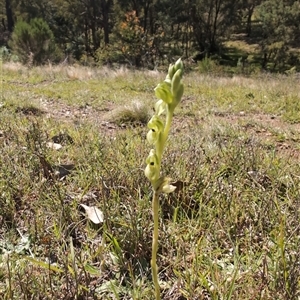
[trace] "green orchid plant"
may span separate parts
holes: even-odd
[[[147,135],[147,140],[153,147],[150,151],[149,155],[146,160],[145,176],[148,178],[151,183],[153,191],[152,207],[154,224],[152,246],[152,258],[151,260],[152,276],[155,287],[155,294],[156,300],[160,299],[160,288],[158,280],[157,258],[158,240],[159,199],[160,193],[171,193],[177,188],[170,184],[170,178],[161,175],[161,163],[163,153],[170,129],[174,111],[177,106],[180,102],[184,91],[184,86],[182,82],[183,70],[183,64],[180,58],[176,63],[169,66],[168,73],[165,79],[162,83],[159,83],[155,89],[155,94],[158,99],[155,105],[155,113],[148,123],[149,131]]]

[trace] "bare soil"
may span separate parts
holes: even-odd
[[[264,114],[254,114],[241,111],[239,114],[228,113],[222,114],[216,114],[210,117],[209,120],[199,120],[194,117],[184,116],[185,117],[175,116],[174,121],[174,130],[179,131],[189,130],[195,126],[203,122],[210,122],[212,125],[218,123],[234,125],[243,130],[265,144],[273,144],[278,153],[296,160],[300,160],[300,123],[292,124],[288,123],[282,120],[280,116]],[[87,122],[97,126],[101,132],[111,135],[126,128],[126,124],[119,126],[107,120],[107,114],[115,108],[113,104],[104,107],[100,109],[96,109],[89,105],[76,107],[65,104],[57,101],[41,100],[37,104],[44,113],[45,118],[52,118],[63,123],[70,123],[70,126],[77,125]]]

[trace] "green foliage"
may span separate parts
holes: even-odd
[[[188,9],[190,12],[190,20],[196,42],[200,51],[209,54],[219,53],[222,41],[231,31],[239,15],[238,16],[239,1],[235,0],[234,1],[230,0],[217,1],[213,0],[206,1],[202,0],[197,0],[195,4],[189,4]]]
[[[147,46],[143,37],[145,37],[144,31],[140,24],[140,21],[137,17],[135,11],[131,11],[121,15],[117,20],[115,25],[112,31],[109,44],[106,44],[98,48],[95,53],[95,59],[98,64],[120,64],[120,63],[138,67],[142,66],[142,58],[146,50]]]
[[[4,46],[0,48],[0,57],[2,61],[9,61],[11,56],[10,50],[6,47]]]
[[[289,58],[288,53],[289,48],[292,46],[299,31],[298,21],[300,16],[299,1],[266,0],[258,8],[258,16],[262,24],[262,30],[263,38],[260,42],[263,56],[262,66],[266,68],[268,63],[272,63],[272,69],[278,68],[282,70]]]
[[[54,50],[55,52],[54,38],[53,34],[48,25],[43,19],[37,18],[33,18],[29,23],[22,21],[18,21],[15,26],[11,39],[9,44],[13,52],[17,54],[20,59],[23,63],[36,64],[42,64],[47,60],[53,58]]]
[[[4,62],[15,62],[19,61],[19,60],[18,56],[11,53],[10,49],[9,49],[5,46],[4,46],[0,48],[0,57],[3,63]]]
[[[213,59],[212,57],[208,57],[208,55],[206,55],[205,58],[198,62],[198,66],[197,68],[200,73],[209,74],[220,74],[221,70],[219,66],[218,61]]]
[[[133,11],[125,14],[125,18],[119,24],[116,29],[118,34],[117,36],[121,42],[120,46],[122,53],[126,59],[136,66],[140,66],[143,53],[143,38],[144,31],[142,27],[140,26],[140,22],[136,15],[137,14]]]
[[[124,57],[121,50],[118,45],[119,44],[114,42],[114,37],[111,38],[112,43],[105,45],[102,46],[97,49],[94,55],[95,61],[98,66],[107,65],[113,66],[114,65],[119,65],[125,63]]]
[[[228,49],[223,46],[228,42],[233,42],[237,39],[243,39],[246,44],[254,49],[254,54],[260,58],[259,64],[266,69],[274,71],[284,71],[294,66],[299,70],[300,61],[299,48],[299,1],[291,0],[208,0],[183,1],[177,0],[146,1],[80,0],[69,1],[65,0],[32,0],[30,1],[9,1],[12,11],[13,19],[22,20],[30,24],[34,18],[42,18],[49,26],[53,34],[53,42],[50,43],[57,46],[55,55],[59,61],[66,60],[69,64],[74,59],[85,65],[122,64],[152,69],[157,68],[162,68],[180,57],[189,58],[198,61],[206,56],[217,55],[221,57],[228,56]],[[31,62],[30,52],[39,51],[36,45],[30,47],[23,41],[20,46],[16,41],[15,49],[22,62]],[[30,29],[23,26],[24,32],[18,32],[19,36],[27,34]],[[226,65],[236,66],[236,61],[228,59]],[[34,57],[35,63],[41,63],[45,59],[38,57]],[[4,24],[8,23],[9,16],[7,15]],[[196,51],[200,54],[192,58]],[[50,46],[38,44],[44,48]],[[8,40],[4,34],[3,41]]]

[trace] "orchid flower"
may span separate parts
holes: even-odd
[[[160,288],[158,280],[158,273],[156,260],[158,245],[158,219],[159,197],[160,193],[171,193],[177,188],[170,184],[170,178],[161,175],[161,166],[162,156],[169,133],[174,112],[175,109],[180,102],[184,91],[183,83],[181,82],[183,74],[183,64],[180,58],[175,64],[169,66],[168,73],[164,81],[158,84],[154,90],[156,97],[159,99],[154,106],[155,113],[148,123],[148,128],[150,129],[147,134],[147,141],[156,149],[151,149],[146,161],[145,175],[151,183],[153,191],[152,207],[154,223],[152,247],[152,255],[151,264],[153,281],[155,286],[155,299],[160,300]],[[161,120],[163,115],[165,115],[165,121]]]

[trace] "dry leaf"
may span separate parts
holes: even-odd
[[[75,165],[73,164],[52,165],[48,162],[48,161],[43,155],[37,154],[37,156],[38,156],[43,169],[43,173],[44,177],[48,180],[61,179],[66,178],[64,177],[68,175],[72,172],[71,171],[75,169]]]
[[[58,143],[50,142],[48,142],[47,145],[47,147],[55,150],[60,150],[62,147],[62,145]]]
[[[61,179],[70,174],[72,170],[76,169],[74,164],[63,164],[61,165],[55,166],[56,172],[55,170],[55,175],[59,178]]]
[[[95,224],[98,224],[103,223],[104,219],[103,212],[96,207],[94,206],[91,207],[84,204],[80,204],[85,210],[86,213],[88,218]]]

